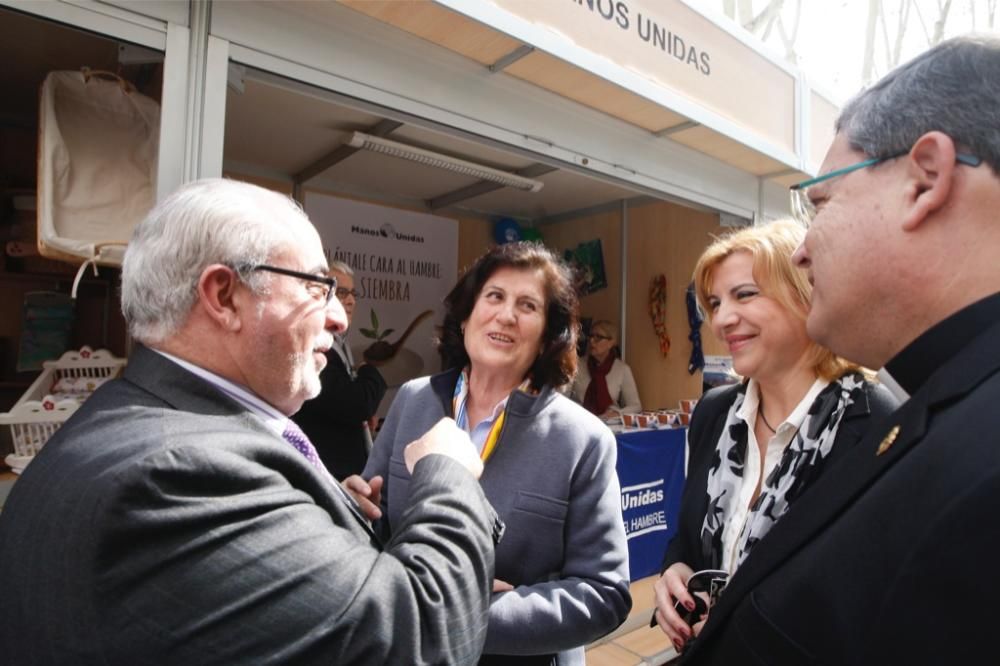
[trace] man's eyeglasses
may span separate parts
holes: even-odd
[[[239,272],[265,271],[296,278],[307,282],[307,288],[314,297],[328,305],[337,289],[337,279],[332,277],[307,273],[284,268],[260,264],[262,265],[246,265],[235,268]]]
[[[605,341],[613,339],[611,336],[608,336],[597,333],[591,333],[589,337],[594,340],[601,341]]]
[[[880,158],[872,158],[790,186],[791,212],[794,219],[807,228],[811,225],[818,212],[807,190],[814,185],[839,176],[845,175],[854,171],[874,166],[905,155],[910,151],[906,151]],[[976,167],[980,165],[982,161],[978,156],[960,153],[956,155],[956,163]]]
[[[356,299],[360,296],[359,292],[355,289],[348,289],[344,287],[338,287],[335,291],[336,295],[339,300],[343,300],[350,296]]]

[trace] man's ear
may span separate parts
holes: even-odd
[[[947,135],[937,130],[925,134],[918,139],[905,158],[908,164],[907,177],[907,199],[908,209],[903,217],[903,231],[913,231],[929,216],[944,206],[948,201],[952,187],[956,163],[956,152],[953,140]]]
[[[197,288],[199,304],[206,315],[219,326],[225,330],[233,332],[240,330],[242,323],[239,307],[235,297],[240,281],[234,270],[221,264],[214,264],[207,267],[200,276]]]

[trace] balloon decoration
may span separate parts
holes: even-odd
[[[524,227],[521,231],[522,240],[528,241],[539,242],[539,243],[543,241],[542,236],[538,229],[531,227]]]
[[[494,228],[494,236],[497,243],[502,244],[519,241],[523,238],[523,231],[521,227],[515,220],[508,218],[503,218],[496,222]]]

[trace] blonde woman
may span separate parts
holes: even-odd
[[[759,541],[821,474],[827,473],[841,455],[859,441],[871,419],[892,412],[896,403],[886,389],[870,382],[858,368],[808,339],[805,322],[812,290],[805,274],[792,265],[791,257],[806,231],[792,221],[778,221],[762,226],[746,228],[720,238],[705,250],[694,270],[695,291],[715,335],[724,342],[743,381],[737,385],[712,389],[701,398],[693,415],[689,433],[690,463],[679,516],[678,532],[667,548],[662,575],[654,585],[656,600],[655,620],[680,651],[700,630],[706,616],[686,587],[693,572],[712,568],[733,574]],[[675,609],[675,603],[696,614],[685,619]]]

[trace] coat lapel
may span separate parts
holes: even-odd
[[[998,324],[983,332],[969,345],[931,376],[909,401],[886,418],[872,424],[864,437],[829,473],[824,475],[774,527],[731,579],[725,592],[710,613],[709,620],[689,654],[698,654],[700,646],[711,643],[711,637],[753,588],[830,524],[904,455],[920,444],[926,431],[929,414],[936,405],[960,398],[1000,369],[1000,347],[995,344],[1000,328]],[[882,445],[888,438],[894,440],[887,446]]]
[[[176,410],[212,415],[229,416],[236,418],[243,427],[269,435],[286,445],[283,440],[266,427],[263,422],[238,403],[205,381],[166,358],[138,343],[131,353],[124,372],[124,379],[133,383],[164,401]],[[370,524],[360,512],[355,503],[342,488],[328,488],[328,494],[336,497],[333,503],[343,505],[369,536],[379,542]],[[323,486],[328,487],[329,481],[323,479]],[[323,476],[319,470],[313,470],[319,476]]]
[[[455,389],[462,370],[461,368],[454,368],[432,376],[430,380],[432,391],[440,403],[444,414],[449,417],[454,418],[453,407],[453,401]]]

